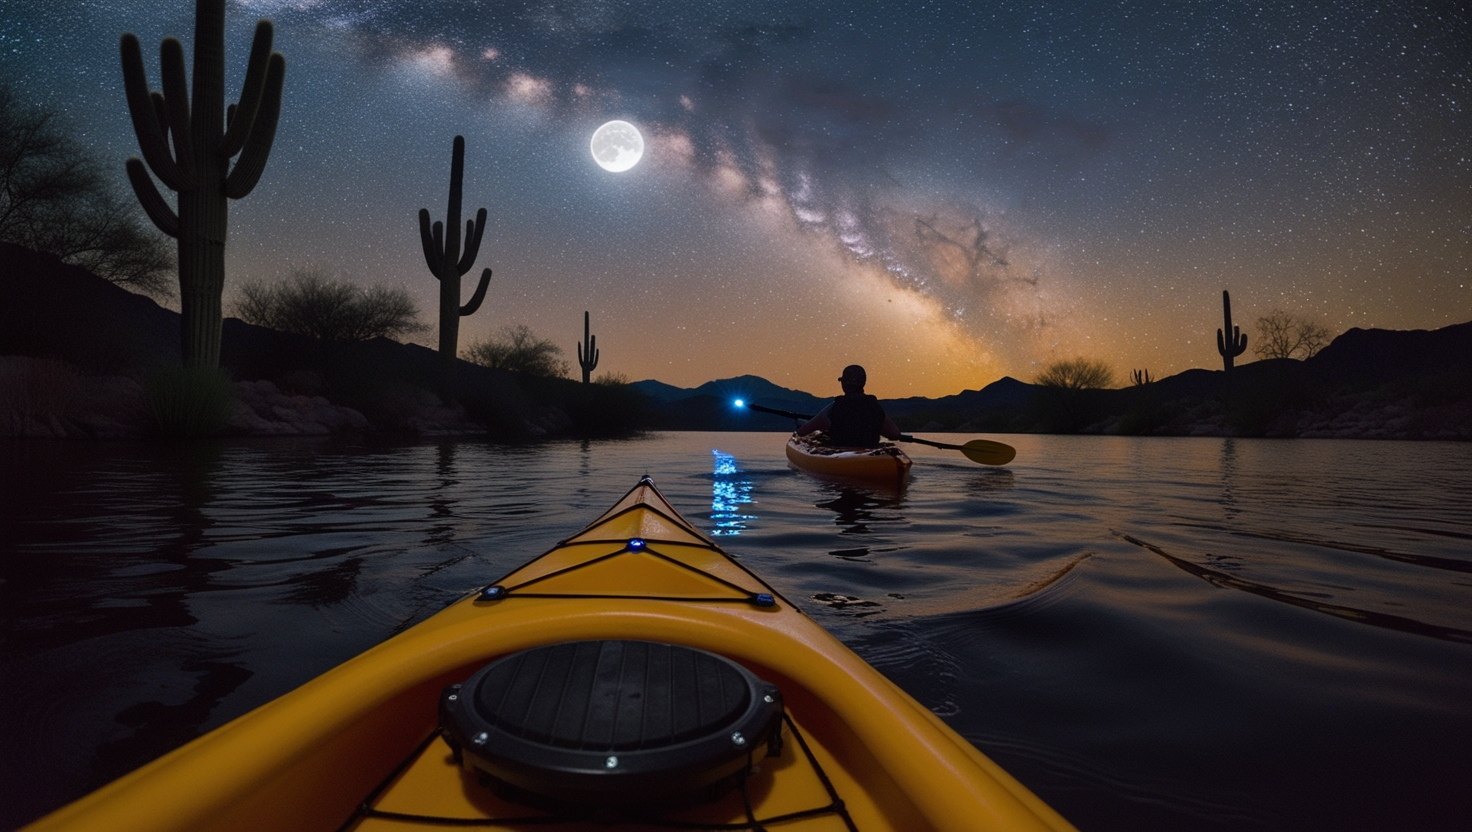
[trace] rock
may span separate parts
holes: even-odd
[[[334,405],[324,397],[285,393],[269,380],[241,381],[235,384],[236,408],[226,427],[227,432],[238,435],[322,435],[344,431],[369,429],[368,421],[359,411]]]

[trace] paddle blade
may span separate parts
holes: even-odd
[[[1005,465],[1014,459],[1017,451],[1011,446],[998,442],[978,439],[969,441],[958,448],[966,457],[975,462],[988,465]]]

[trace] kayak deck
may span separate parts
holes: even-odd
[[[780,824],[782,829],[809,830],[853,830],[857,828],[842,794],[856,795],[859,790],[828,748],[808,740],[787,714],[784,729],[798,747],[797,752],[762,761],[744,782],[717,802],[661,812],[643,823],[636,817],[624,821],[619,828],[668,828],[673,824],[683,828],[759,829]],[[454,753],[438,733],[432,733],[394,776],[364,801],[344,829],[359,832],[432,829],[497,821],[504,826],[557,824],[559,829],[608,829],[607,820],[596,817],[574,822],[504,799],[455,762]],[[917,816],[908,819],[915,825],[884,826],[895,829],[924,827],[923,819]],[[858,814],[865,815],[869,807],[858,806]]]
[[[496,582],[346,663],[35,823],[29,830],[350,830],[364,832],[460,827],[586,829],[625,829],[964,830],[1069,830],[1066,820],[679,516],[646,478],[592,525]],[[784,747],[777,756],[750,756],[751,770],[737,788],[715,802],[569,820],[506,800],[461,764],[438,730],[437,705],[446,687],[463,681],[489,662],[530,648],[591,639],[623,639],[683,645],[732,660],[781,690]]]

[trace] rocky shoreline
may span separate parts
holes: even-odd
[[[139,439],[150,435],[151,425],[142,378],[126,374],[88,375],[64,361],[0,355],[0,437],[48,439]],[[364,414],[352,408],[332,403],[326,397],[286,391],[268,379],[233,382],[234,410],[220,434],[233,437],[314,436],[381,431]],[[474,422],[462,406],[445,404],[439,397],[426,391],[415,391],[421,394],[405,404],[393,432],[423,436],[487,435],[487,428]],[[548,427],[531,422],[525,428],[529,435],[545,434]],[[557,428],[556,414],[541,414]]]

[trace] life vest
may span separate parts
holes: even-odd
[[[844,394],[835,399],[828,414],[831,425],[827,432],[829,445],[845,447],[877,447],[880,443],[881,430],[886,414],[875,396],[866,394]]]

